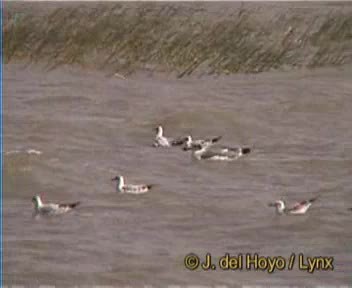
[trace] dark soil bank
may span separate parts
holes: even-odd
[[[105,2],[81,3],[77,2],[39,3],[5,2],[4,7],[4,53],[6,62],[21,59],[32,62],[45,61],[50,69],[62,64],[78,64],[114,72],[129,73],[142,68],[154,71],[174,72],[178,77],[193,74],[212,74],[267,71],[273,69],[285,70],[300,67],[317,67],[352,63],[352,4],[344,2],[316,3],[241,3],[237,2],[205,3],[119,3]]]

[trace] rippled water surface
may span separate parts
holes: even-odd
[[[13,64],[4,66],[4,122],[4,284],[51,285],[66,286],[85,285],[179,285],[293,285],[309,287],[319,285],[352,285],[352,212],[347,209],[352,206],[352,128],[352,94],[351,67],[303,72],[272,73],[214,78],[191,78],[179,80],[158,76],[136,75],[125,80],[91,71],[65,68],[47,72],[36,66],[28,67]],[[282,256],[287,258],[293,253],[303,253],[307,256],[334,256],[334,271],[309,273],[297,270],[297,262],[293,271],[277,271],[272,274],[260,271],[187,271],[182,260],[190,252],[196,253],[204,259],[206,252],[212,253],[214,261],[224,254],[255,253],[266,256]],[[254,152],[233,163],[192,161],[190,154],[179,149],[156,149],[152,147],[155,126],[164,125],[166,135],[173,136],[189,134],[200,137],[223,135],[222,144],[251,146]],[[44,200],[62,202],[79,200],[82,204],[77,210],[61,217],[32,219],[31,196],[41,194]],[[305,216],[277,216],[267,203],[282,198],[290,203],[317,195],[321,196]],[[155,189],[144,195],[123,195],[116,193],[111,177],[122,174],[130,183],[156,183]]]

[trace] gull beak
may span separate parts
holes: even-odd
[[[269,203],[268,206],[271,207],[276,207],[276,203]]]

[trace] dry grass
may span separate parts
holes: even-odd
[[[16,5],[5,5],[4,34],[4,50],[5,62],[21,60],[33,62],[45,62],[51,70],[62,64],[77,64],[124,74],[141,69],[174,72],[180,77],[196,73],[215,74],[244,72],[249,73],[267,71],[271,69],[284,69],[298,67],[317,67],[352,63],[352,5],[303,7],[299,9],[288,4],[272,6],[263,4],[231,4],[222,4],[215,8],[209,4],[149,3],[116,3],[64,4],[48,9],[38,9],[39,3],[23,4]]]

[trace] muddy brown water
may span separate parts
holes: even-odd
[[[4,65],[3,117],[4,121],[4,203],[3,211],[4,232],[4,285],[52,285],[63,287],[82,285],[129,285],[133,287],[179,285],[227,285],[233,287],[244,285],[291,285],[310,287],[321,285],[352,285],[352,212],[347,209],[352,206],[352,113],[352,96],[351,67],[281,73],[176,79],[157,75],[138,74],[125,80],[98,72],[65,67],[47,73],[39,66],[26,67],[19,64]],[[334,271],[317,271],[311,274],[298,269],[297,258],[293,270],[276,271],[271,274],[265,271],[188,271],[183,265],[184,257],[192,251],[204,259],[207,252],[211,253],[215,263],[224,253],[288,257],[293,253],[303,253],[305,257],[322,256],[334,257]],[[173,136],[189,134],[200,137],[223,135],[222,144],[251,146],[254,150],[249,156],[230,163],[192,161],[190,154],[179,149],[156,149],[152,147],[154,128],[159,124],[164,126],[166,135]],[[79,200],[82,204],[76,211],[59,217],[32,219],[31,196],[41,194],[44,200],[62,202]],[[321,196],[306,215],[298,217],[278,216],[266,204],[281,197],[291,203],[317,195]],[[123,195],[116,193],[111,178],[119,174],[124,175],[129,183],[156,183],[156,188],[146,195]],[[27,153],[28,148],[41,151],[40,155]]]

